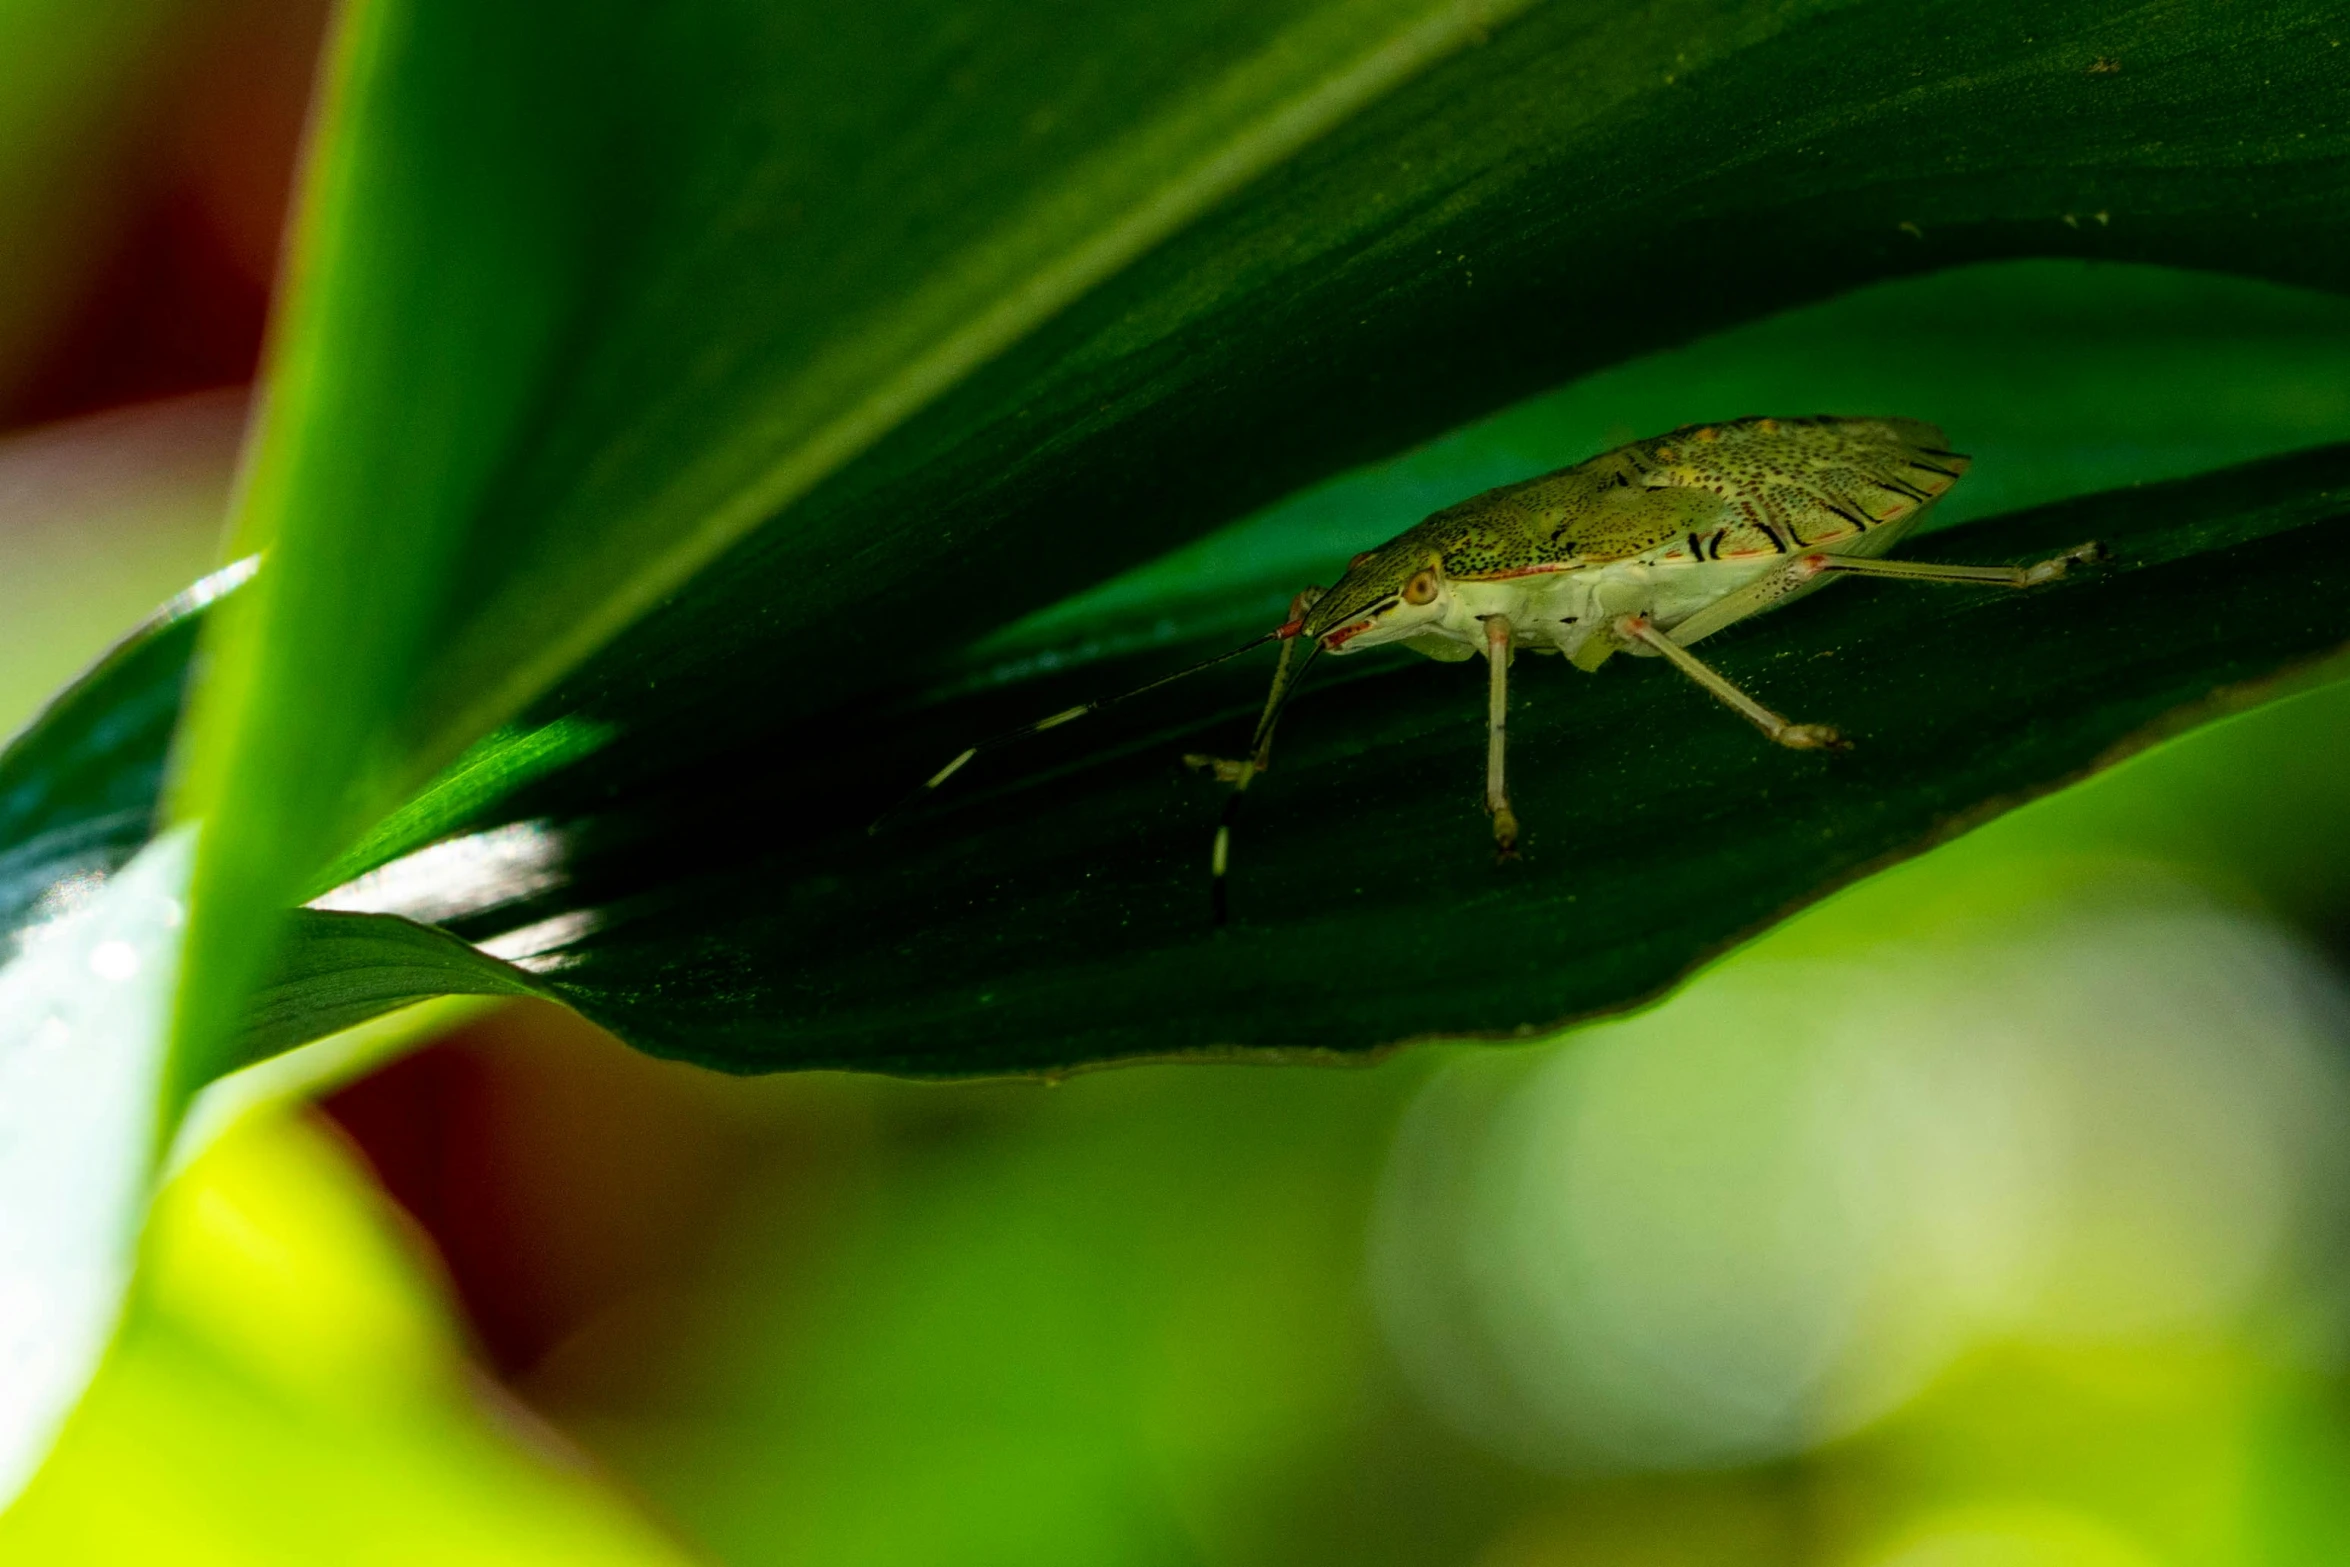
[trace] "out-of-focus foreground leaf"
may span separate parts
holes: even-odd
[[[726,767],[750,723],[837,777],[841,726],[979,634],[1318,476],[1629,353],[1875,278],[2003,254],[2067,254],[2174,261],[2331,285],[2342,278],[2344,146],[2333,8],[2091,4],[1533,5],[1517,11],[1385,0],[1096,7],[577,8],[559,35],[434,0],[373,0],[350,13],[244,527],[273,565],[216,644],[179,809],[205,820],[184,1017],[203,1077],[261,969],[270,915],[434,772],[487,734],[626,737],[677,766]],[[477,751],[463,787],[341,864],[389,856],[529,776]],[[706,681],[732,688],[723,721],[679,696]],[[817,882],[792,907],[827,919]]]
[[[7,1196],[7,1223],[0,1231],[0,1278],[6,1284],[6,1310],[0,1313],[0,1362],[11,1369],[0,1385],[0,1498],[11,1497],[35,1468],[113,1332],[166,1128],[155,1113],[155,1085],[163,1075],[191,845],[185,831],[155,840],[80,908],[30,932],[0,974],[0,1190]]]
[[[179,597],[108,654],[14,738],[0,759],[0,1186],[7,1217],[0,1229],[0,1272],[10,1305],[0,1316],[0,1361],[16,1368],[0,1401],[0,1498],[13,1494],[33,1470],[106,1344],[132,1263],[153,1172],[171,1128],[159,1110],[192,847],[185,832],[151,842],[164,768],[204,607],[250,575],[249,567],[229,567]]]
[[[171,742],[204,609],[252,575],[250,562],[218,572],[166,605],[58,696],[0,751],[0,932],[6,933],[0,954],[12,959],[46,926],[74,911],[151,838]]]

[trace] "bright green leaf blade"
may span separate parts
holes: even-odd
[[[444,995],[535,996],[546,994],[527,973],[488,957],[445,932],[392,916],[301,911],[292,919],[280,966],[249,1007],[242,1038],[247,1059],[262,1060],[418,1001]]]
[[[204,818],[180,1028],[189,1045],[183,1090],[217,1074],[233,1021],[293,888],[384,809],[399,763],[386,733],[434,633],[485,490],[528,419],[530,399],[581,304],[582,269],[570,259],[593,250],[585,190],[596,181],[594,112],[552,83],[583,71],[608,30],[583,13],[576,28],[542,29],[520,11],[440,16],[471,34],[467,49],[436,48],[425,14],[395,0],[362,0],[346,9],[330,53],[317,148],[304,177],[285,302],[237,532],[271,568],[210,623],[214,650],[181,756],[181,815]]]

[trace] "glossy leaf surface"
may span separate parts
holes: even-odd
[[[1517,12],[1370,0],[1262,8],[860,8],[856,26],[755,6],[581,10],[559,44],[448,4],[378,2],[354,10],[246,526],[277,569],[221,646],[181,809],[208,818],[188,1011],[199,1037],[241,1008],[272,910],[466,746],[573,721],[712,768],[743,738],[674,695],[752,665],[767,681],[735,695],[761,722],[835,733],[852,703],[938,669],[966,641],[1322,475],[1617,358],[1870,279],[1999,255],[2064,254],[2186,262],[2325,284],[2341,277],[2343,144],[2332,9],[2096,5],[1536,5]]]
[[[823,757],[797,755],[788,736],[701,767],[661,767],[621,749],[589,802],[553,779],[516,800],[571,844],[567,888],[456,929],[477,937],[573,908],[600,922],[542,982],[640,1046],[740,1071],[829,1064],[932,1074],[1058,1068],[1105,1059],[1243,1048],[1347,1053],[1430,1034],[1526,1034],[1651,996],[1708,954],[1833,885],[2084,771],[2284,671],[2350,644],[2350,572],[2329,544],[2350,521],[2350,446],[2213,475],[2086,498],[1934,536],[1931,556],[1977,562],[2029,561],[2095,538],[2115,552],[2108,566],[2032,592],[1857,582],[1708,642],[1714,662],[1769,703],[1843,729],[1856,749],[1835,757],[1778,752],[1659,662],[1620,659],[1588,678],[1553,660],[1520,659],[1512,721],[1514,800],[1530,837],[1522,863],[1494,866],[1481,807],[1483,686],[1479,670],[1371,654],[1339,666],[1294,707],[1274,771],[1252,792],[1237,843],[1233,926],[1210,927],[1204,870],[1222,791],[1177,765],[1183,751],[1229,749],[1260,697],[1261,668],[1204,675],[1179,712],[1113,723],[972,781],[967,794],[871,839],[869,776],[920,778],[943,730],[978,735],[1180,660],[1189,649],[966,697],[881,732],[833,732]]]
[[[522,792],[536,830],[566,845],[563,885],[452,925],[479,939],[568,919],[584,930],[537,976],[386,915],[305,914],[249,1027],[248,1049],[262,1055],[433,993],[538,994],[568,1001],[642,1047],[744,1072],[826,1064],[936,1074],[1056,1069],[1122,1057],[1238,1049],[1346,1054],[1426,1034],[1525,1034],[1652,995],[1706,954],[1836,883],[2260,690],[2260,682],[2350,644],[2342,571],[2318,568],[2278,581],[2279,560],[2316,561],[2350,512],[2350,446],[2185,481],[2086,498],[1942,535],[1944,559],[2016,561],[2096,538],[2115,552],[2105,568],[2029,594],[1863,582],[1709,643],[1721,667],[1780,705],[1841,724],[1858,748],[1835,758],[1775,752],[1660,665],[1621,660],[1587,679],[1552,661],[1523,660],[1513,726],[1530,848],[1520,864],[1492,866],[1477,801],[1481,681],[1403,657],[1366,658],[1299,705],[1279,763],[1243,823],[1238,921],[1221,932],[1207,922],[1203,852],[1219,795],[1173,762],[1244,723],[1256,693],[1245,674],[1221,680],[1200,722],[1106,735],[873,839],[858,829],[855,777],[742,755],[717,770],[647,771],[597,804],[565,809],[561,776]],[[966,695],[922,716],[983,725],[1065,694],[1067,676]],[[712,834],[712,822],[756,823],[755,795],[780,814],[834,823],[821,834]]]

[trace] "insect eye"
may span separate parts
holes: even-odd
[[[1402,596],[1407,603],[1417,606],[1426,605],[1436,598],[1439,586],[1438,575],[1433,568],[1424,568],[1413,576],[1403,588]]]

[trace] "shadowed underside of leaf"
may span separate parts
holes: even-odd
[[[2196,5],[1862,5],[1794,14],[1769,27],[1748,7],[1692,4],[1667,20],[1543,6],[1375,106],[1035,333],[778,520],[586,668],[549,710],[582,709],[630,727],[663,723],[673,683],[732,668],[800,604],[859,606],[886,594],[893,619],[919,623],[920,637],[873,636],[819,680],[779,663],[761,697],[771,711],[808,714],[1333,470],[1372,459],[1592,368],[1871,280],[2008,255],[2073,255],[2203,266],[2340,288],[2350,277],[2350,127],[2340,116],[2330,11],[2274,12],[2249,29]]]
[[[2329,284],[2342,278],[2345,130],[2331,105],[2334,19],[2319,7],[2271,9],[2256,26],[2189,5],[1759,7],[1685,0],[1666,15],[1541,5],[1452,57],[1434,43],[1280,146],[1245,188],[1161,225],[1157,247],[1047,310],[837,455],[832,478],[778,515],[342,860],[341,875],[460,827],[554,823],[568,883],[451,926],[476,939],[562,916],[571,950],[535,977],[442,944],[371,954],[366,930],[321,913],[255,1016],[269,1046],[430,989],[558,992],[649,1048],[746,1069],[822,1062],[957,1073],[1234,1046],[1350,1050],[1431,1032],[1513,1031],[1636,999],[1773,912],[2002,799],[2050,785],[2170,711],[2339,641],[2325,611],[2229,642],[2145,608],[2188,568],[2127,557],[2111,578],[2023,604],[1857,587],[1733,650],[1764,694],[1865,736],[1863,754],[1831,764],[1770,755],[1652,667],[1520,682],[1530,864],[1496,879],[1446,824],[1474,810],[1474,695],[1448,670],[1332,671],[1244,825],[1238,927],[1213,937],[1198,916],[1201,792],[1162,765],[1191,732],[1107,731],[1108,761],[1050,757],[875,846],[843,831],[956,743],[1062,698],[1053,681],[935,702],[976,636],[1300,483],[1606,361],[1874,278],[2011,253],[2165,258]],[[451,717],[538,625],[629,598],[628,538],[682,570],[667,540],[774,487],[806,397],[794,311],[830,287],[863,300],[864,372],[887,378],[961,329],[913,270],[793,287],[853,255],[790,216],[792,115],[684,93],[722,32],[746,94],[791,31],[663,32],[636,62],[617,13],[543,59],[423,6],[377,6],[314,197],[328,290],[292,328],[300,424],[255,489],[314,535],[272,557],[293,595],[242,632],[268,713],[236,767],[295,769],[252,797],[218,796],[247,840],[336,793],[336,810],[474,737]],[[391,154],[482,70],[539,72],[534,92],[641,63],[626,109],[660,130],[631,140],[588,108],[523,126],[512,106]],[[1259,67],[1270,34],[1200,35],[1239,127],[1298,113],[1350,52],[1305,9],[1281,38],[1322,37],[1323,66]],[[161,731],[83,714],[120,756],[131,801],[10,846],[28,907],[82,831],[119,864],[161,766]],[[990,149],[955,199],[1003,202],[966,241],[1095,164],[1048,135],[1043,163]],[[540,267],[593,263],[497,332],[402,328],[453,299],[478,316]],[[1083,247],[1148,192],[1147,159],[1055,219],[1053,244]],[[503,204],[499,182],[625,140],[610,177]],[[442,565],[385,594],[363,566],[429,513]],[[2113,531],[2189,528],[2248,503],[2217,480]],[[131,669],[85,703],[168,703],[183,650]],[[230,922],[270,878],[249,865],[198,898],[200,917]],[[1256,699],[1238,668],[1202,686],[1196,711],[1229,719]],[[997,108],[918,125],[907,149],[1011,124]],[[491,241],[453,297],[434,272],[458,234]],[[1037,113],[1083,101],[1098,133],[1117,111],[1047,72]],[[845,191],[888,207],[890,152],[871,149]],[[1192,149],[1178,95],[1137,100],[1167,138]],[[2248,599],[2268,554],[2226,554]],[[2092,637],[2066,604],[2119,616]],[[1863,646],[1900,646],[1911,684]],[[1770,689],[1799,660],[1805,701]],[[339,746],[376,782],[335,774]]]
[[[964,697],[909,727],[833,736],[822,758],[776,744],[669,770],[639,756],[634,781],[590,804],[541,783],[513,803],[568,848],[565,886],[453,927],[477,939],[567,916],[591,932],[536,978],[485,960],[465,979],[417,968],[427,989],[531,990],[566,1000],[643,1048],[739,1072],[839,1065],[938,1075],[1057,1069],[1108,1059],[1242,1050],[1346,1055],[1432,1034],[1521,1036],[1646,999],[1720,948],[1838,884],[2257,692],[2261,684],[2350,644],[2350,573],[2330,546],[2350,515],[2350,446],[2042,509],[1937,538],[1937,555],[1982,562],[2030,559],[2095,537],[2115,551],[2109,566],[2031,593],[1857,582],[1709,642],[1731,676],[1799,717],[1835,722],[1858,743],[1846,756],[1775,751],[1660,664],[1619,660],[1589,678],[1551,660],[1521,661],[1511,728],[1526,858],[1495,867],[1480,806],[1483,681],[1474,672],[1375,654],[1338,670],[1295,706],[1281,756],[1242,819],[1233,927],[1208,924],[1204,855],[1220,796],[1175,761],[1244,725],[1263,671],[1234,672],[1154,731],[1108,724],[875,840],[864,835],[868,775],[917,769],[935,724],[978,733],[1067,698],[1065,678]],[[384,920],[385,950],[371,958],[366,916],[307,915],[274,998],[276,1041],[340,965],[395,974],[423,934]],[[386,1006],[411,995],[396,980],[373,993]]]
[[[2330,8],[2088,3],[1534,5],[1514,16],[1365,0],[1238,16],[1205,6],[1042,14],[887,10],[867,25],[817,32],[770,8],[596,13],[552,52],[435,3],[375,3],[346,77],[350,107],[314,182],[311,257],[252,494],[279,578],[220,650],[218,692],[195,727],[185,809],[209,818],[195,906],[192,1019],[227,1015],[275,908],[410,790],[493,728],[575,722],[713,765],[743,738],[677,692],[724,682],[762,726],[828,747],[857,702],[920,683],[979,635],[1319,476],[1625,355],[1879,278],[1985,257],[2050,253],[2173,261],[2328,284],[2341,281],[2345,152]],[[604,636],[675,588],[676,595],[522,713]],[[519,72],[512,96],[473,90]]]

